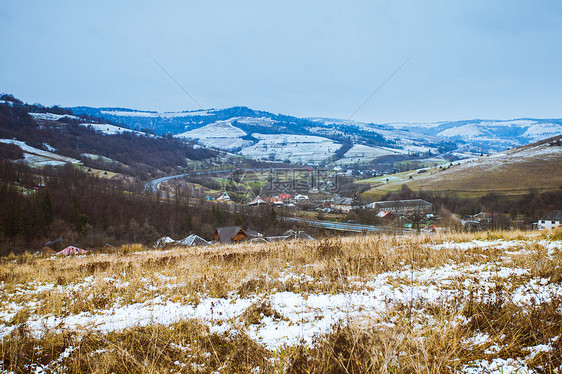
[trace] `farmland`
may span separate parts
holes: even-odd
[[[40,258],[27,254],[4,258],[0,266],[2,297],[0,307],[0,333],[2,337],[2,369],[11,372],[225,372],[295,373],[426,372],[552,372],[560,369],[562,353],[562,276],[562,233],[550,233],[510,231],[485,233],[397,236],[367,235],[319,240],[169,249],[160,251],[148,250],[138,245],[126,245],[111,252],[81,256]]]
[[[416,170],[359,181],[372,187],[363,196],[368,197],[379,197],[387,192],[398,190],[402,184],[406,184],[414,190],[439,191],[455,192],[462,196],[472,198],[482,196],[491,191],[514,195],[523,194],[533,188],[543,191],[548,190],[555,190],[562,186],[562,146],[550,146],[546,141],[527,146],[473,159],[462,160],[445,165],[430,167],[421,170]]]

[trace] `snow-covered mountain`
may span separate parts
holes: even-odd
[[[562,119],[517,119],[515,120],[476,120],[428,123],[424,124],[420,123],[408,123],[388,124],[387,126],[397,129],[409,131],[427,135],[434,135],[454,140],[460,140],[471,143],[480,143],[484,144],[488,143],[491,148],[498,150],[507,147],[526,145],[540,140],[562,134]],[[498,148],[493,148],[495,143]]]
[[[158,134],[171,134],[176,137],[196,141],[204,147],[220,149],[257,159],[284,161],[309,164],[333,163],[341,165],[373,162],[381,158],[393,157],[397,159],[432,157],[438,156],[462,158],[484,153],[489,153],[527,144],[562,133],[562,119],[473,120],[430,123],[404,123],[376,124],[325,118],[302,118],[254,110],[244,107],[165,113],[138,111],[122,108],[98,108],[79,107],[71,109],[77,114],[86,114],[115,122],[136,130],[149,130]]]

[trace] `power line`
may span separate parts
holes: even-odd
[[[145,52],[162,70],[180,87],[201,109],[204,109],[200,103],[179,83],[159,62],[147,51],[145,49]]]
[[[362,103],[349,117],[346,121],[350,121],[353,116],[366,105],[368,101],[386,85],[386,83],[390,81],[393,77],[395,75],[408,63],[408,61],[414,57],[414,54],[413,54],[407,58],[386,80]]]

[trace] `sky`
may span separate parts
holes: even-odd
[[[427,122],[468,119],[562,118],[562,1],[524,0],[393,1],[365,0],[349,1],[240,1],[222,0],[187,1],[80,1],[0,0],[0,92],[10,93],[26,102],[66,106],[123,107],[145,110],[176,111],[239,106],[304,117],[331,117],[377,123],[404,122]]]

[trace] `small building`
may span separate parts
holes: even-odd
[[[376,201],[366,205],[365,204],[365,208],[372,209],[379,211],[386,211],[395,214],[399,214],[408,215],[416,213],[426,214],[432,211],[432,204],[422,199],[413,199],[411,200],[380,201]]]
[[[379,211],[376,215],[377,218],[380,218],[389,221],[391,221],[395,219],[395,215],[390,212],[386,211]]]
[[[193,234],[192,234],[177,242],[178,245],[193,247],[194,246],[206,246],[210,245],[210,243],[204,239],[197,235]]]
[[[335,198],[333,202],[332,204],[331,202],[331,208],[335,210],[338,210],[344,213],[349,213],[352,209],[356,209],[360,207],[356,200],[352,198]]]
[[[540,230],[547,229],[554,229],[558,227],[562,227],[562,210],[553,210],[546,215],[533,225]]]
[[[295,201],[298,202],[305,202],[309,200],[309,199],[308,195],[297,194],[294,198]]]
[[[287,240],[314,240],[314,238],[309,235],[305,232],[303,231],[289,230],[282,234],[282,235],[287,237]]]
[[[227,192],[223,192],[219,198],[216,200],[221,203],[226,203],[231,201],[231,199]]]
[[[253,206],[259,206],[265,204],[267,204],[267,202],[258,195],[252,201],[248,203],[248,205]]]
[[[282,201],[287,202],[291,199],[291,194],[287,193],[282,193],[278,194],[278,199]]]
[[[88,252],[89,251],[73,246],[69,246],[64,249],[58,252],[57,255],[66,255],[64,256],[76,255],[87,254]]]
[[[156,241],[153,247],[156,248],[163,248],[175,245],[176,243],[176,241],[175,240],[171,238],[166,236],[161,238]]]
[[[263,234],[256,231],[250,230],[245,230],[238,226],[231,226],[225,227],[217,228],[213,237],[213,241],[218,242],[225,244],[238,243],[246,240],[255,239],[259,239],[264,238]]]
[[[221,227],[216,229],[213,238],[214,241],[219,242],[223,244],[227,244],[238,243],[247,239],[249,236],[241,227],[237,226],[230,226],[228,227]]]
[[[476,214],[471,217],[472,219],[473,220],[482,223],[490,223],[492,222],[494,217],[492,216],[495,214],[488,212],[481,212],[477,214]]]
[[[434,224],[429,223],[426,227],[425,227],[421,229],[422,232],[427,233],[435,233],[437,231],[438,227]]]
[[[315,240],[311,236],[302,231],[289,230],[278,236],[270,236],[266,238],[268,242],[288,241],[293,240]]]

